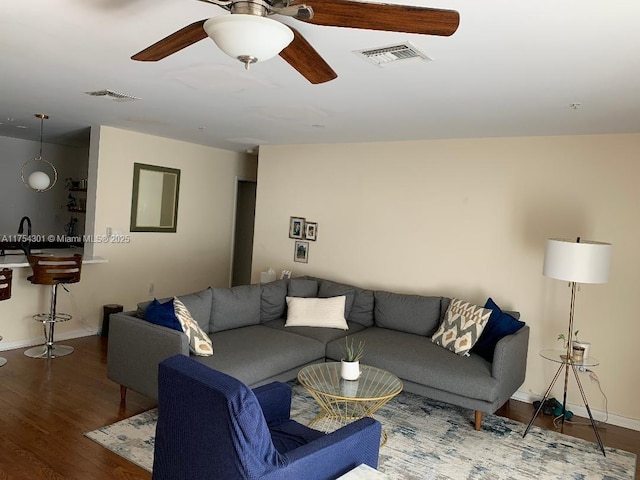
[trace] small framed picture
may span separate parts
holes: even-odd
[[[305,222],[305,239],[309,240],[314,241],[317,239],[317,223],[313,222]]]
[[[305,241],[295,241],[294,261],[297,262],[304,263],[308,263],[309,242]]]
[[[299,217],[290,217],[289,238],[300,239],[304,238],[305,218]]]

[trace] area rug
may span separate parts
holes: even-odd
[[[473,411],[434,401],[403,391],[376,414],[388,435],[388,442],[381,448],[378,469],[386,474],[389,480],[508,480],[552,479],[565,480],[631,480],[635,478],[636,454],[607,447],[604,457],[596,444],[533,426],[525,439],[521,438],[526,425],[496,415],[484,415],[482,431],[473,430]],[[152,410],[88,433],[86,436],[148,471],[152,469],[154,440],[157,411]],[[295,385],[292,406],[292,417],[305,424],[317,414],[319,407],[300,385]]]

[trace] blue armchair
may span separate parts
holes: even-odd
[[[242,480],[251,479],[274,480],[333,480],[361,463],[377,468],[381,429],[380,423],[372,418],[363,418],[329,434],[308,428],[290,419],[291,389],[286,383],[276,382],[252,390],[237,379],[210,368],[186,356],[176,355],[159,364],[159,378],[158,422],[156,432],[153,480]]]

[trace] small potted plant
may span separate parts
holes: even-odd
[[[579,330],[574,331],[574,339],[572,343],[572,359],[577,361],[581,361],[584,359],[585,351],[585,346],[578,340],[578,336]],[[565,349],[567,348],[569,340],[563,333],[558,336],[558,340],[563,340]]]
[[[363,357],[365,341],[360,341],[357,346],[354,343],[353,339],[349,340],[348,337],[345,337],[345,347],[343,350],[343,357],[341,363],[341,377],[346,380],[357,380],[360,375],[359,361]]]

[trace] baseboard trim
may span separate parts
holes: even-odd
[[[27,339],[10,342],[0,342],[0,351],[5,351],[34,346],[44,344],[44,337],[40,337],[36,339]],[[96,335],[99,333],[99,329],[83,329],[66,332],[55,333],[55,342],[61,341]]]
[[[609,413],[607,424],[614,425],[638,431],[640,431],[640,420],[625,417]],[[537,400],[541,400],[542,396],[520,391],[518,391],[510,398],[527,403],[532,403]],[[572,411],[575,414],[582,417],[588,418],[588,413],[584,405],[578,405],[570,403],[567,403],[567,409]],[[603,421],[606,416],[606,412],[591,408],[592,415],[596,421]]]

